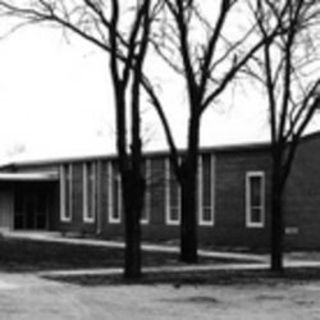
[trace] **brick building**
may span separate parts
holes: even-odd
[[[0,172],[0,229],[23,230],[50,230],[88,234],[95,234],[108,238],[114,238],[123,235],[123,214],[121,196],[121,185],[114,156],[99,156],[41,161],[24,161],[3,165]],[[199,241],[210,244],[227,246],[264,247],[268,246],[270,235],[270,182],[271,168],[270,149],[268,144],[250,144],[202,149],[199,155],[198,217]],[[287,246],[298,248],[320,248],[320,178],[320,133],[314,133],[303,138],[297,152],[285,194],[285,240]],[[141,220],[143,239],[177,239],[179,235],[180,207],[180,191],[171,168],[167,153],[163,152],[145,154],[144,169],[147,182],[147,190],[145,198],[145,207]]]

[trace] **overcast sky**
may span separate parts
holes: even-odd
[[[13,153],[21,145],[25,146],[28,157],[49,157],[85,154],[106,153],[114,149],[114,134],[113,99],[108,78],[108,62],[105,54],[96,50],[92,46],[77,38],[72,38],[71,43],[67,43],[59,31],[38,26],[25,28],[4,40],[0,41],[0,103],[0,154],[1,158]],[[268,136],[267,118],[262,101],[251,93],[238,90],[225,104],[226,108],[209,109],[203,117],[201,136],[201,145],[212,145],[265,140]],[[171,91],[166,91],[167,98],[170,103],[170,116],[176,139],[181,147],[185,146],[186,120],[184,116],[183,94],[171,83]],[[150,107],[146,105],[144,109],[144,123],[147,149],[163,149],[165,145],[161,129]]]

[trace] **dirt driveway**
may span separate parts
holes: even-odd
[[[182,286],[178,288],[171,285],[119,285],[97,286],[93,287],[74,285],[42,279],[35,275],[29,275],[0,273],[0,320],[23,319],[42,320],[59,319],[122,319],[149,319],[216,319],[291,319],[320,319],[320,282],[293,284],[226,285]]]

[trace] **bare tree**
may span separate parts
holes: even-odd
[[[65,31],[74,33],[107,53],[109,58],[109,64],[115,100],[116,126],[116,133],[118,156],[118,165],[122,184],[125,219],[125,277],[134,278],[141,276],[140,225],[140,217],[143,207],[145,187],[145,180],[142,170],[142,154],[140,108],[140,92],[143,68],[148,47],[151,24],[159,9],[159,1],[148,0],[142,1],[130,1],[112,0],[108,1],[92,0],[65,1],[61,0],[37,0],[33,1],[0,1],[0,11],[3,16],[16,18],[12,31],[27,24],[44,23],[60,27]]]
[[[154,46],[157,52],[164,60],[180,77],[185,84],[188,100],[188,106],[189,118],[188,122],[187,149],[180,162],[171,128],[164,112],[161,100],[151,85],[145,84],[145,88],[149,94],[163,124],[171,152],[171,161],[179,183],[181,187],[181,231],[180,240],[181,250],[180,257],[183,262],[197,262],[197,202],[196,198],[197,182],[197,170],[200,128],[202,116],[209,107],[217,105],[219,100],[234,81],[239,73],[253,56],[266,42],[270,42],[281,33],[281,19],[268,30],[264,38],[256,38],[255,33],[257,22],[249,20],[250,9],[243,1],[231,0],[223,0],[212,3],[203,1],[165,0],[165,7],[162,24],[158,29],[159,33],[158,37],[154,37]],[[286,12],[287,6],[286,1],[280,6],[279,19]],[[243,21],[242,25],[237,25],[238,20]]]
[[[273,2],[260,0],[251,7],[258,26],[258,34],[261,39],[267,40],[270,29],[275,23],[280,24],[285,33],[274,41],[265,41],[262,50],[252,60],[246,71],[261,85],[266,95],[270,117],[272,166],[272,188],[271,211],[272,224],[271,229],[271,269],[280,272],[283,268],[283,236],[284,232],[283,201],[283,196],[286,184],[301,136],[320,105],[320,77],[317,71],[320,61],[319,41],[318,40],[320,16],[320,9],[318,1],[296,0],[287,1],[287,11],[281,16],[282,1]]]

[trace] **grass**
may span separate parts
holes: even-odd
[[[17,239],[0,238],[0,271],[11,272],[29,272],[53,270],[66,270],[123,267],[124,249],[102,247],[87,245],[80,245]],[[131,282],[125,281],[121,275],[52,276],[46,278],[86,286],[94,286],[112,284],[126,284],[131,283],[138,284],[171,284],[178,288],[184,285],[247,285],[258,285],[262,283],[272,285],[307,282],[320,280],[320,268],[296,268],[287,270],[280,274],[274,274],[267,270],[255,270],[239,271],[225,270],[170,273],[171,272],[147,273],[137,281]],[[152,252],[143,252],[143,266],[183,266],[178,260],[178,254],[174,253]],[[248,260],[237,260],[222,258],[201,258],[199,262],[203,264],[248,263]],[[320,258],[320,253],[302,253],[291,254],[293,258],[311,258],[316,260]]]
[[[0,241],[0,271],[13,272],[27,272],[53,270],[67,270],[97,268],[123,267],[124,250],[117,248],[110,248],[86,245],[79,245],[29,240],[1,238]],[[142,259],[143,266],[178,266],[183,264],[178,261],[178,254],[174,253],[152,252],[143,252]],[[210,263],[214,264],[229,263],[247,263],[251,261],[245,260],[241,261],[223,258],[200,258],[200,263]]]
[[[315,281],[320,281],[320,268],[291,268],[282,273],[274,273],[268,270],[222,270],[206,271],[170,273],[154,273],[144,274],[141,279],[130,281],[126,280],[120,275],[92,275],[70,276],[50,276],[45,278],[53,280],[67,282],[73,284],[84,286],[124,285],[133,284],[149,285],[166,284],[171,284],[177,289],[185,285],[221,285],[225,286],[232,285],[266,285],[270,286],[303,284]]]

